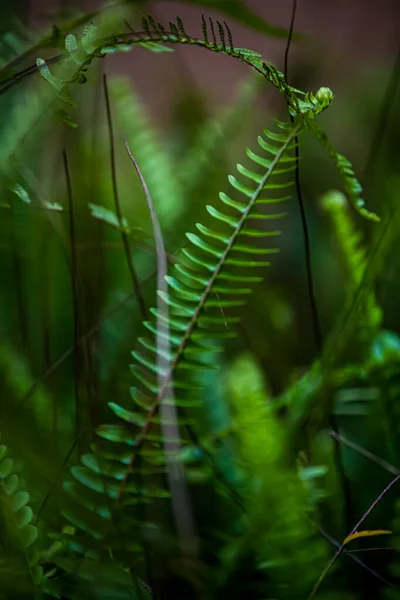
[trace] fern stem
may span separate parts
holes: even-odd
[[[78,263],[76,243],[76,237],[74,213],[71,181],[67,155],[66,150],[63,148],[63,163],[67,188],[67,199],[69,211],[69,232],[70,236],[71,276],[72,305],[73,317],[73,344],[74,350],[73,354],[74,374],[74,386],[76,429],[76,435],[78,436],[81,429],[82,420],[79,389],[80,371],[77,341],[79,338],[79,312],[78,289],[77,272],[78,274]]]
[[[208,41],[208,43],[203,39],[199,39],[188,36],[183,38],[179,37],[179,33],[176,27],[170,22],[171,29],[173,26],[177,30],[166,31],[166,35],[170,39],[165,39],[165,36],[150,36],[145,32],[137,31],[120,34],[114,44],[117,49],[118,44],[126,44],[127,40],[133,45],[150,42],[192,45],[206,49],[213,52],[221,53],[234,58],[246,64],[251,67],[265,78],[284,95],[288,101],[295,99],[292,91],[285,81],[283,77],[277,76],[274,69],[275,76],[271,76],[270,70],[266,71],[260,60],[257,64],[246,54],[234,49],[232,51],[228,48],[224,50],[215,43]],[[67,83],[67,85],[84,69],[92,62],[95,57],[104,57],[101,53],[103,46],[110,42],[110,38],[105,38],[99,41],[99,47],[84,60]],[[0,95],[26,76],[38,71],[39,67],[35,64],[14,75],[13,78],[0,87]],[[47,65],[54,63],[66,58],[65,54],[61,54],[45,60]],[[214,31],[213,38],[215,35],[215,29],[211,20],[211,26]]]
[[[110,151],[110,158],[112,177],[112,184],[116,214],[121,227],[121,235],[124,247],[127,263],[131,277],[134,291],[137,297],[141,313],[144,320],[147,318],[147,311],[144,299],[140,289],[140,285],[131,256],[131,251],[127,234],[124,230],[122,224],[123,221],[121,208],[118,195],[116,172],[115,149],[113,128],[111,110],[109,98],[106,74],[103,74],[103,84],[106,106],[107,120],[109,133]]]
[[[0,88],[0,95],[7,91],[11,87],[27,76],[38,71],[39,70],[37,65],[32,65],[26,68],[19,72],[14,75],[13,78],[8,81],[2,86]],[[58,62],[65,57],[63,54],[58,54],[45,60],[48,65]],[[3,69],[0,69],[0,73],[1,73]],[[6,69],[6,66],[2,68]]]
[[[300,179],[299,150],[298,145],[298,141],[296,138],[295,157],[296,162],[295,179],[296,189],[300,213],[304,239],[304,252],[306,265],[307,287],[314,333],[315,345],[318,356],[321,354],[323,345],[322,336],[319,318],[318,307],[316,299],[311,256],[311,246],[308,226],[304,202],[302,194]],[[293,117],[294,116],[290,116],[292,121]]]
[[[307,220],[300,182],[299,149],[298,140],[296,138],[295,157],[296,168],[295,171],[295,181],[304,239],[304,248],[306,265],[308,293],[312,318],[317,355],[320,355],[322,348],[322,336],[314,287],[311,254],[311,246]],[[291,18],[287,42],[284,57],[284,76],[287,83],[288,80],[288,65],[289,55],[292,39],[297,9],[297,0],[293,0]],[[289,110],[290,121],[294,123],[294,118]]]

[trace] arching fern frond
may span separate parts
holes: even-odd
[[[292,118],[301,117],[305,125],[324,147],[332,159],[345,183],[345,189],[351,204],[362,216],[373,221],[379,221],[378,216],[367,210],[361,197],[362,188],[356,178],[350,162],[335,150],[327,135],[315,122],[314,117],[327,108],[334,97],[329,88],[322,87],[315,95],[311,92],[305,93],[289,85],[286,81],[284,75],[273,66],[265,62],[260,54],[251,50],[233,47],[232,34],[228,26],[217,21],[217,30],[211,19],[207,22],[203,15],[202,26],[203,40],[189,36],[179,16],[176,24],[169,22],[170,30],[166,29],[152,17],[143,18],[142,24],[144,29],[142,32],[133,30],[125,34],[118,34],[94,41],[94,33],[88,48],[81,42],[87,55],[76,69],[81,52],[75,38],[67,36],[67,49],[70,55],[69,61],[73,63],[73,72],[67,76],[57,77],[50,72],[46,63],[41,58],[37,59],[37,65],[42,75],[56,89],[58,98],[69,104],[73,104],[68,90],[73,83],[85,83],[87,68],[95,58],[119,51],[128,52],[136,45],[154,47],[154,43],[181,44],[194,45],[238,59],[252,67],[266,78],[286,99]],[[88,53],[88,49],[97,46],[92,52]],[[68,59],[63,63],[68,65]]]
[[[234,47],[232,34],[227,24],[221,24],[218,20],[216,26],[210,18],[208,22],[203,16],[203,39],[198,39],[188,34],[181,19],[178,16],[176,24],[170,21],[168,29],[151,17],[142,19],[143,31],[131,30],[127,33],[114,35],[102,38],[95,38],[94,28],[90,30],[90,44],[87,39],[89,30],[87,27],[81,40],[77,40],[74,35],[68,33],[66,41],[66,53],[50,59],[46,62],[62,61],[63,67],[61,76],[54,76],[48,71],[48,66],[43,59],[38,59],[37,68],[47,79],[50,73],[52,86],[57,84],[59,98],[69,103],[69,87],[74,83],[83,83],[86,79],[86,73],[89,66],[95,58],[119,51],[125,52],[131,50],[135,46],[148,47],[149,51],[155,48],[155,44],[186,44],[200,46],[212,51],[231,56],[248,64],[268,79],[280,92],[284,94],[289,104],[296,109],[298,104],[297,94],[304,94],[299,90],[294,89],[286,83],[283,74],[271,65],[267,65],[263,60],[261,54],[252,50]],[[14,75],[15,82],[30,74],[35,69],[29,69]],[[0,88],[0,94],[11,86],[14,80],[9,80],[4,88]]]
[[[229,309],[245,304],[254,284],[263,278],[251,271],[270,264],[266,258],[279,251],[277,247],[261,247],[257,242],[260,237],[271,238],[281,233],[276,227],[269,228],[268,223],[281,219],[285,212],[265,212],[265,207],[288,200],[287,192],[294,183],[286,177],[294,168],[294,140],[303,128],[301,121],[297,124],[279,123],[281,133],[266,132],[266,137],[259,137],[259,144],[265,155],[261,156],[249,150],[248,155],[255,167],[254,172],[238,164],[238,171],[246,183],[233,176],[228,179],[242,200],[237,200],[221,192],[222,208],[206,207],[213,223],[210,227],[197,223],[197,233],[188,233],[189,247],[182,250],[185,264],[176,264],[174,275],[166,277],[170,293],[159,292],[160,298],[169,306],[168,335],[171,353],[164,357],[169,365],[160,372],[156,341],[158,321],[165,317],[155,309],[151,311],[156,320],[143,323],[150,335],[139,339],[141,350],[132,352],[134,363],[131,367],[137,386],[131,389],[132,406],[123,406],[111,401],[109,407],[116,417],[116,422],[98,427],[97,434],[103,440],[92,445],[92,453],[82,456],[82,465],[71,470],[74,480],[65,484],[66,489],[76,499],[64,513],[67,518],[78,530],[78,536],[69,539],[69,548],[85,555],[119,549],[134,551],[139,537],[132,532],[137,525],[134,507],[142,502],[153,502],[169,495],[165,488],[166,457],[162,451],[160,404],[173,402],[167,391],[173,387],[180,431],[195,425],[193,410],[198,406],[201,384],[197,376],[205,370],[214,368],[210,361],[210,353],[219,347],[224,339],[235,334],[225,328],[238,321],[238,317],[229,315]],[[185,436],[180,440],[183,445],[179,455],[171,459],[187,463],[189,472],[202,462],[202,454],[197,451],[192,436]],[[119,525],[121,510],[131,516],[121,533]],[[148,479],[145,485],[139,482],[144,473]],[[207,474],[207,467],[202,466],[202,478]]]

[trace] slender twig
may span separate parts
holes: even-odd
[[[304,201],[302,195],[300,180],[299,151],[298,138],[296,138],[295,155],[296,166],[295,177],[295,181],[302,226],[304,238],[304,249],[306,265],[308,294],[309,298],[312,320],[313,324],[315,344],[317,352],[320,356],[322,349],[322,336],[319,318],[318,308],[316,298],[314,286],[311,255],[311,246]],[[292,120],[294,118],[290,115]]]
[[[161,426],[168,468],[168,478],[176,524],[181,542],[182,549],[184,554],[196,554],[197,550],[194,523],[186,481],[182,463],[176,459],[180,451],[180,440],[177,410],[174,401],[174,389],[171,381],[167,393],[170,402],[161,404],[160,410],[161,416]],[[167,269],[167,258],[160,224],[155,207],[147,185],[127,141],[124,142],[130,159],[137,173],[144,192],[151,216],[157,255],[157,289],[168,296]],[[170,369],[171,361],[171,355],[168,304],[158,296],[157,301],[157,332],[156,336],[158,381],[160,388],[163,382],[164,373]]]
[[[71,280],[72,302],[73,319],[74,373],[75,419],[76,417],[76,435],[78,436],[81,429],[81,418],[82,420],[79,392],[80,374],[80,365],[78,349],[79,331],[79,310],[78,287],[77,283],[78,265],[75,224],[72,191],[71,181],[66,150],[63,148],[63,164],[65,173],[67,189],[67,198],[69,210],[69,221],[71,268]]]
[[[297,0],[293,0],[292,8],[291,19],[285,51],[284,58],[284,72],[285,80],[288,81],[288,63],[289,53],[292,41],[295,20],[296,16],[297,8]]]
[[[339,434],[334,431],[330,431],[329,435],[338,442],[343,444],[347,446],[360,454],[383,468],[394,475],[400,475],[400,469],[392,465],[383,459],[380,458],[366,449],[353,442],[342,435]]]
[[[318,355],[322,354],[323,343],[320,323],[314,285],[311,255],[311,246],[308,226],[304,202],[302,194],[300,179],[299,150],[298,138],[295,139],[295,160],[296,164],[295,175],[295,182],[303,232],[308,292],[314,333],[315,344]],[[334,450],[335,454],[335,460],[339,473],[344,499],[347,523],[349,524],[354,521],[354,513],[351,498],[350,484],[345,471],[341,455],[340,447],[336,446]],[[297,9],[297,0],[293,0],[290,26],[284,59],[284,67],[285,79],[288,84],[288,62]],[[332,428],[335,432],[339,433],[339,427],[336,419],[331,410],[329,417],[329,421]],[[293,124],[294,119],[291,113],[288,113]]]
[[[400,478],[400,474],[398,474],[384,489],[373,502],[367,510],[353,528],[350,533],[345,539],[346,539],[356,533],[359,528],[362,524],[367,518],[382,499],[384,496]],[[345,550],[345,544],[346,543],[342,542],[339,547],[336,553],[331,560],[323,572],[314,586],[308,598],[310,600],[314,597],[324,579],[336,561]]]
[[[353,552],[357,552],[357,550],[350,550],[344,549],[343,553],[366,570],[372,575],[377,578],[384,583],[392,587],[396,587],[394,585],[370,567],[363,562],[362,560],[355,556],[353,556]],[[331,536],[328,533],[315,523],[313,522],[314,525],[318,530],[330,543],[338,548],[340,547],[340,543]]]
[[[123,227],[123,220],[121,208],[118,195],[116,172],[115,150],[113,128],[110,103],[109,98],[106,74],[103,74],[103,84],[105,97],[107,118],[109,134],[110,150],[110,157],[112,176],[112,184],[116,214],[121,228],[121,235],[125,251],[126,259],[132,281],[133,286],[139,305],[143,320],[147,318],[147,312],[145,302],[140,289],[140,284],[131,257],[131,253],[128,236]]]
[[[365,166],[363,175],[364,185],[368,185],[372,180],[374,172],[374,168],[377,163],[377,159],[381,149],[383,140],[388,127],[391,106],[395,99],[400,80],[400,45],[397,54],[391,73],[380,107],[379,114]]]
[[[295,139],[295,164],[296,162],[295,177],[296,190],[301,218],[304,240],[304,248],[306,265],[308,293],[311,311],[316,349],[319,355],[322,349],[322,337],[317,305],[314,287],[312,265],[311,258],[311,249],[309,232],[306,214],[300,181],[299,148],[299,141],[297,136]],[[297,0],[293,0],[290,26],[284,58],[284,73],[286,82],[288,83],[288,63],[289,55],[293,34],[297,8]],[[290,119],[293,124],[294,117],[289,113]]]

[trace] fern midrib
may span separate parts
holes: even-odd
[[[232,234],[231,238],[214,271],[200,299],[197,307],[188,325],[182,340],[177,349],[169,370],[165,377],[161,387],[157,395],[155,405],[148,414],[148,418],[139,435],[124,477],[119,490],[117,501],[118,502],[121,496],[130,471],[152,425],[152,420],[156,415],[165,393],[172,380],[173,374],[179,363],[198,321],[201,312],[224,265],[226,260],[251,212],[265,185],[283,155],[292,141],[297,137],[303,126],[301,121],[290,133],[273,160],[267,171],[261,180],[254,193],[236,228]]]

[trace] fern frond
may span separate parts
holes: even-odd
[[[171,344],[174,348],[170,368],[164,374],[163,383],[158,387],[153,378],[157,370],[153,362],[156,352],[154,344],[147,342],[146,347],[154,356],[133,352],[136,363],[132,368],[144,388],[143,392],[153,397],[153,405],[146,417],[141,432],[137,437],[132,462],[144,443],[160,403],[164,400],[165,389],[170,382],[175,388],[186,390],[191,385],[185,381],[184,372],[208,369],[207,360],[208,341],[214,337],[218,326],[226,327],[226,320],[216,309],[242,305],[246,301],[241,298],[229,298],[249,293],[249,289],[238,289],[233,283],[248,276],[236,274],[232,267],[242,267],[249,268],[269,265],[268,261],[255,260],[256,255],[267,255],[277,252],[276,248],[258,248],[242,242],[242,236],[248,236],[245,225],[255,219],[274,219],[283,217],[283,213],[266,214],[257,210],[260,205],[282,200],[266,198],[262,195],[266,190],[278,190],[281,184],[270,182],[275,171],[286,173],[287,169],[277,169],[282,158],[290,159],[287,153],[300,129],[287,126],[285,133],[279,136],[281,145],[269,150],[272,156],[263,175],[251,174],[259,185],[245,186],[234,177],[230,177],[231,185],[245,196],[245,202],[234,201],[224,193],[220,195],[223,205],[236,210],[235,216],[219,212],[210,205],[206,208],[215,221],[215,229],[204,228],[200,223],[196,226],[202,236],[192,233],[186,234],[192,248],[183,250],[186,260],[186,267],[176,268],[176,277],[167,277],[170,291],[168,296],[160,292],[160,296],[169,306],[171,313],[170,327],[172,334]],[[227,235],[220,233],[218,220],[228,224]],[[237,253],[255,255],[251,258],[239,259]],[[212,294],[216,288],[220,297],[216,300]],[[149,371],[145,376],[143,366]],[[212,238],[212,243],[207,242],[206,238]],[[179,395],[176,402],[179,408]]]
[[[336,151],[329,139],[327,135],[318,125],[313,119],[306,119],[306,125],[313,135],[321,144],[325,148],[337,169],[343,181],[346,194],[353,208],[361,215],[369,220],[376,222],[380,221],[379,217],[374,213],[365,208],[365,203],[361,196],[363,189],[356,177],[350,161],[341,154]]]
[[[112,102],[115,107],[116,126],[128,140],[133,153],[140,164],[146,181],[152,191],[152,196],[157,207],[158,214],[167,232],[171,224],[176,219],[184,208],[183,196],[174,178],[174,169],[164,143],[153,126],[139,95],[130,82],[122,78],[115,78],[110,82],[109,89]]]
[[[97,41],[98,47],[84,59],[80,66],[68,77],[58,78],[52,75],[43,59],[37,59],[37,65],[42,75],[57,91],[57,96],[66,103],[73,104],[68,89],[74,82],[82,83],[86,81],[86,70],[94,58],[118,51],[126,52],[136,45],[154,49],[154,43],[175,43],[196,45],[217,52],[228,55],[245,62],[261,74],[285,96],[292,118],[302,117],[305,125],[324,147],[334,162],[344,180],[346,192],[352,205],[361,215],[373,221],[379,221],[378,216],[364,208],[364,202],[360,196],[362,189],[356,178],[350,162],[343,156],[335,151],[325,132],[315,122],[314,117],[327,108],[331,103],[333,96],[330,88],[321,87],[315,95],[310,92],[306,94],[288,85],[283,74],[274,67],[263,60],[261,55],[251,50],[232,47],[232,34],[229,30],[230,45],[226,46],[224,27],[217,21],[220,40],[218,45],[213,20],[209,19],[213,41],[209,40],[206,20],[202,19],[203,41],[188,35],[181,19],[177,16],[177,26],[170,22],[171,31],[169,33],[152,18],[143,18],[143,25],[147,39],[139,32],[132,30],[126,34],[117,34]],[[72,53],[72,63],[76,64],[77,48],[70,37],[67,46]],[[298,96],[304,96],[303,100]]]
[[[18,475],[15,471],[13,459],[8,456],[8,448],[4,445],[0,445],[0,541],[0,567],[3,593],[8,587],[10,592],[21,590],[26,586],[35,589],[41,584],[43,576],[42,568],[38,563],[40,557],[35,548],[34,543],[38,536],[38,529],[33,523],[33,512],[29,504],[30,496],[25,490]]]
[[[95,39],[95,29],[86,29],[80,42],[75,44],[74,39],[69,33],[67,39],[67,56],[61,55],[52,58],[47,62],[52,62],[61,60],[65,67],[65,74],[62,78],[58,92],[61,100],[70,98],[69,87],[75,82],[81,83],[85,80],[87,68],[95,58],[104,56],[109,53],[120,51],[125,52],[130,50],[136,45],[153,50],[156,43],[181,44],[187,44],[199,46],[217,52],[231,56],[251,66],[264,76],[285,95],[288,102],[296,108],[298,103],[296,95],[299,91],[286,84],[283,75],[272,66],[265,63],[259,53],[246,49],[233,47],[232,33],[225,23],[229,44],[226,44],[224,27],[218,22],[217,27],[220,40],[218,44],[214,21],[209,20],[213,41],[209,41],[207,24],[204,18],[202,23],[203,39],[198,39],[188,34],[181,19],[177,17],[177,24],[170,22],[168,31],[151,17],[143,18],[143,32],[133,30],[125,34],[116,34],[111,36]],[[32,69],[14,75],[0,91],[0,94],[22,78],[31,73]],[[48,75],[43,59],[39,59],[38,67],[43,75]],[[83,56],[83,52],[86,55],[76,70],[78,55]],[[73,69],[69,69],[69,60],[72,64]],[[79,45],[83,46],[81,55]],[[54,77],[50,83],[55,84]]]
[[[207,21],[202,17],[203,41],[188,35],[181,19],[177,16],[177,24],[170,23],[170,33],[151,17],[146,17],[142,22],[146,38],[139,32],[132,30],[126,34],[117,34],[97,41],[97,48],[85,58],[77,69],[67,77],[57,78],[51,74],[44,59],[37,59],[37,66],[41,74],[57,91],[57,96],[65,102],[74,104],[70,97],[69,88],[75,82],[82,83],[86,81],[86,71],[94,58],[118,51],[126,52],[136,45],[153,49],[155,43],[188,44],[199,46],[217,52],[231,56],[246,63],[260,73],[283,94],[288,104],[289,110],[293,117],[302,117],[306,126],[325,148],[331,157],[345,182],[345,188],[351,203],[360,214],[373,221],[380,220],[377,216],[364,208],[364,202],[360,196],[362,189],[354,174],[351,164],[347,159],[335,151],[325,132],[315,122],[313,117],[326,109],[331,103],[333,95],[329,88],[323,87],[315,94],[303,92],[288,85],[283,74],[274,67],[263,60],[261,55],[251,50],[233,47],[231,31],[227,29],[230,44],[226,46],[224,26],[217,22],[220,41],[218,45],[213,20],[209,19],[212,36],[212,43],[209,39]],[[67,37],[67,48],[70,53],[70,60],[76,65],[79,50],[74,37]],[[20,80],[18,73],[14,79]],[[303,100],[298,96],[304,96]]]

